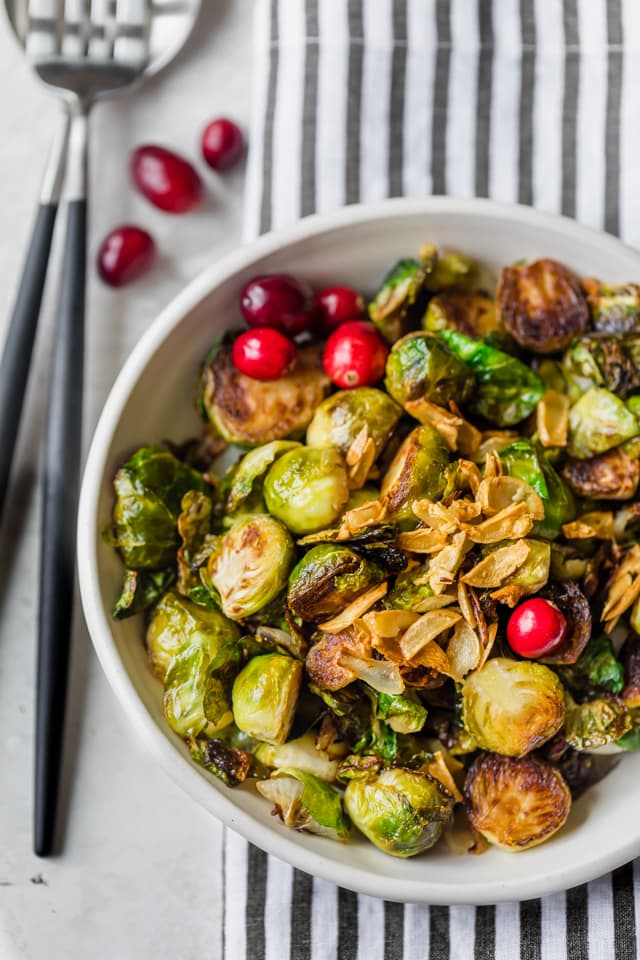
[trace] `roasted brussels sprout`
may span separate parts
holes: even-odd
[[[123,619],[141,612],[152,606],[175,582],[176,574],[174,569],[169,569],[157,571],[135,570],[125,570],[122,590],[112,610],[113,619]]]
[[[629,500],[635,496],[640,480],[640,461],[633,459],[621,448],[614,448],[601,455],[584,459],[569,459],[563,469],[563,476],[575,494],[580,497],[607,500]]]
[[[566,709],[563,735],[567,743],[576,750],[591,750],[617,740],[631,729],[631,717],[622,703],[612,696],[605,696],[577,705],[567,692],[566,696]]]
[[[570,398],[574,401],[592,387],[604,387],[624,400],[640,390],[640,370],[627,349],[627,342],[622,338],[613,336],[599,337],[590,336],[577,339],[568,347],[563,358],[563,372],[569,387]]]
[[[300,535],[309,534],[328,527],[336,521],[345,508],[349,498],[348,480],[344,460],[339,450],[333,447],[316,448],[305,447],[287,452],[272,465],[265,479],[264,494],[269,512],[284,523],[293,533]]]
[[[325,399],[317,408],[307,430],[306,443],[312,447],[336,447],[345,455],[365,424],[375,447],[375,458],[379,456],[390,437],[402,413],[401,409],[384,391],[369,387],[361,387],[354,389],[340,390]]]
[[[233,787],[246,780],[251,766],[251,754],[244,750],[237,747],[231,746],[219,738],[209,739],[202,737],[190,741],[191,754],[194,759],[228,786]]]
[[[464,791],[468,816],[474,828],[491,843],[511,852],[521,851],[542,843],[563,826],[570,812],[571,794],[562,774],[553,766],[532,755],[518,759],[486,753],[475,759],[467,775]]]
[[[585,295],[594,329],[601,332],[626,334],[640,331],[640,286],[631,283],[622,285],[616,285],[604,284],[593,278],[582,278],[581,283],[582,289]]]
[[[423,289],[425,277],[425,266],[416,259],[404,259],[397,262],[387,275],[368,308],[370,318],[383,336],[392,344],[411,329],[412,324],[411,309],[415,304]]]
[[[497,299],[500,321],[509,334],[523,347],[536,353],[548,354],[563,350],[574,337],[581,335],[587,328],[589,317],[587,306],[576,277],[564,265],[549,259],[542,259],[529,264],[523,264],[505,267],[502,271],[497,290]]]
[[[434,332],[444,329],[455,330],[467,336],[480,338],[497,329],[497,324],[495,303],[484,293],[453,288],[437,295],[430,300],[422,325],[425,330]]]
[[[527,439],[521,439],[514,442],[500,452],[500,459],[508,475],[516,477],[531,486],[542,499],[545,513],[544,519],[537,522],[534,528],[535,534],[546,539],[555,539],[561,532],[562,524],[569,522],[575,518],[575,502],[571,491],[554,469],[542,450],[536,447]]]
[[[407,691],[402,695],[391,695],[378,692],[376,696],[377,700],[376,715],[379,719],[383,719],[395,732],[402,734],[416,733],[423,729],[427,716],[427,711],[418,698],[417,694],[411,691]]]
[[[555,673],[550,669],[538,663],[497,657],[487,661],[485,665],[468,676],[462,688],[463,726],[482,749],[513,757],[522,757],[552,737],[561,727],[564,720],[563,687]]]
[[[294,767],[285,767],[274,772],[270,780],[258,782],[256,786],[260,794],[274,803],[274,811],[288,827],[313,833],[336,839],[346,839],[349,833],[349,822],[344,815],[341,796],[336,790],[323,780],[304,770]]]
[[[450,820],[453,808],[453,798],[438,781],[428,775],[397,768],[389,768],[368,779],[351,779],[347,785],[344,798],[346,810],[354,825],[373,843],[384,852],[398,857],[409,857],[423,852],[433,846],[441,836],[445,823]]]
[[[502,351],[452,330],[442,330],[439,334],[459,359],[470,367],[476,378],[476,390],[467,405],[470,410],[501,426],[508,426],[518,423],[532,413],[545,391],[544,382],[534,371],[514,357]]]
[[[329,618],[343,609],[360,594],[384,579],[383,570],[376,564],[365,559],[348,547],[335,543],[324,543],[316,546],[303,556],[291,573],[289,580],[288,604],[293,613],[305,620],[317,620],[323,617]]]
[[[256,613],[272,601],[284,588],[295,559],[295,549],[290,534],[280,522],[267,514],[240,518],[236,521],[225,535],[220,538],[207,563],[209,581],[217,593],[223,612],[232,619],[243,619]]]
[[[373,658],[370,644],[352,629],[348,628],[339,633],[326,634],[320,633],[314,636],[315,642],[308,652],[306,660],[306,670],[313,684],[323,691],[339,691],[358,679],[363,679],[372,689],[391,694],[400,694],[404,692],[404,685],[397,665],[386,660]]]
[[[433,293],[438,293],[450,287],[465,287],[476,282],[478,275],[477,266],[471,258],[457,251],[450,250],[438,252],[432,245],[426,244],[420,250],[420,258],[426,270],[425,286],[427,290]]]
[[[240,661],[240,650],[236,626],[217,611],[202,609],[183,601],[188,613],[186,620],[193,623],[186,641],[180,648],[171,663],[165,679],[164,715],[171,728],[182,737],[192,739],[201,734],[209,736],[232,721],[229,690]]]
[[[178,544],[177,519],[180,512],[182,498],[190,489],[207,493],[211,490],[201,474],[185,465],[162,446],[142,447],[119,469],[114,479],[116,498],[113,513],[113,524],[105,534],[107,541],[119,551],[126,567],[133,569],[161,569],[173,565]]]
[[[409,401],[424,399],[448,408],[449,400],[461,404],[470,397],[474,384],[474,376],[470,369],[442,340],[438,334],[417,332],[409,334],[394,344],[387,360],[385,385],[392,397],[403,406]]]
[[[396,454],[383,479],[381,489],[381,499],[386,503],[389,514],[396,522],[416,520],[411,508],[412,501],[422,497],[437,500],[443,492],[446,480],[444,472],[449,460],[449,451],[441,436],[433,427],[425,425],[416,428],[406,438]]]
[[[322,368],[319,348],[315,346],[299,347],[295,368],[291,373],[274,381],[259,381],[242,374],[233,364],[230,345],[224,343],[213,351],[205,366],[201,381],[199,404],[202,414],[227,442],[252,447],[289,436],[298,437],[304,432],[316,408],[328,391],[329,380]]]
[[[252,658],[234,680],[232,698],[234,720],[239,729],[257,739],[271,743],[281,744],[286,741],[292,725],[298,698],[302,676],[302,665],[300,661],[277,653],[271,653]]]
[[[237,511],[252,495],[258,482],[263,479],[270,466],[283,454],[302,445],[298,442],[292,441],[276,440],[256,448],[247,453],[232,470],[228,486],[226,501],[226,509],[231,513]]]
[[[603,689],[614,694],[621,694],[623,700],[627,702],[625,681],[626,671],[621,662],[616,658],[610,638],[604,634],[595,634],[589,641],[577,662],[571,667],[569,672],[562,670],[561,677],[565,683],[578,693],[582,693],[593,688]],[[640,696],[637,705],[634,701],[630,706],[640,706]],[[628,640],[623,650],[630,649]]]
[[[427,603],[434,595],[434,591],[424,575],[428,573],[428,563],[418,568],[414,568],[399,575],[396,579],[394,585],[385,599],[385,606],[391,609],[396,609],[420,612],[423,603]]]
[[[595,455],[604,453],[640,433],[640,427],[636,418],[623,401],[605,388],[593,387],[583,394],[572,407],[569,414],[569,432],[568,451],[570,455],[579,459],[586,459]]]
[[[171,665],[181,648],[189,645],[194,637],[204,637],[208,651],[226,651],[225,656],[230,660],[234,660],[236,646],[239,657],[239,643],[240,633],[237,625],[226,619],[218,610],[205,608],[197,605],[173,591],[168,591],[153,609],[146,635],[146,646],[149,663],[153,672],[160,680],[165,681]]]
[[[338,760],[332,759],[327,751],[319,748],[316,743],[316,738],[311,731],[296,739],[280,744],[261,743],[254,752],[256,759],[266,766],[274,768],[293,767],[315,776],[324,781],[331,782],[335,781],[338,767]]]
[[[569,581],[562,583],[551,583],[540,592],[540,596],[548,600],[561,610],[567,622],[566,636],[562,644],[551,654],[541,659],[543,663],[554,664],[575,664],[583,654],[591,636],[592,624],[591,608],[588,600],[575,583]]]

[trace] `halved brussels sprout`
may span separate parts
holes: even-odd
[[[211,489],[200,473],[185,465],[162,446],[141,447],[118,471],[114,479],[116,498],[113,513],[113,525],[105,533],[106,540],[118,550],[126,566],[132,569],[161,569],[173,565],[179,541],[176,525],[182,498],[189,490],[196,490],[207,494]]]
[[[294,767],[304,772],[309,773],[327,782],[335,782],[338,766],[338,759],[332,759],[327,751],[319,748],[316,744],[316,738],[312,732],[307,732],[302,737],[280,744],[261,743],[254,752],[256,759],[266,766],[274,768]]]
[[[395,341],[411,328],[411,310],[423,289],[426,271],[425,265],[414,259],[404,259],[397,262],[387,275],[368,308],[370,318],[383,336],[391,343]]]
[[[573,402],[592,387],[604,387],[624,400],[640,390],[640,370],[627,350],[627,342],[622,338],[613,336],[599,337],[580,337],[572,343],[565,353],[563,359],[563,372],[569,387],[570,398]]]
[[[243,619],[256,613],[276,598],[286,585],[288,576],[295,560],[295,549],[290,534],[280,522],[267,514],[240,518],[236,521],[218,544],[209,558],[207,566],[209,581],[219,596],[223,612],[232,619]]]
[[[525,560],[516,571],[505,578],[502,583],[503,597],[508,598],[510,594],[514,599],[509,605],[513,605],[521,597],[536,593],[548,583],[551,560],[551,545],[545,541],[527,538],[525,541],[529,548],[529,552]]]
[[[586,459],[598,454],[604,453],[640,433],[640,426],[635,416],[619,398],[605,388],[594,387],[584,393],[572,407],[569,414],[569,432],[568,451],[570,455],[579,459]]]
[[[574,702],[568,693],[566,693],[566,711],[563,735],[567,743],[576,750],[586,751],[600,747],[617,740],[630,730],[632,725],[631,717],[624,705],[613,696],[605,696],[585,702],[579,705]]]
[[[239,729],[257,739],[270,743],[283,744],[288,737],[294,718],[302,677],[302,665],[300,661],[277,653],[271,653],[252,658],[240,672],[234,681],[232,696],[234,720]]]
[[[228,658],[233,660],[236,655],[231,652],[236,649],[239,655],[239,643],[240,633],[237,625],[226,619],[218,610],[201,607],[173,591],[168,591],[157,604],[152,612],[145,640],[149,664],[154,674],[164,682],[174,659],[182,648],[189,645],[194,637],[204,637],[209,651],[227,651]]]
[[[533,847],[547,840],[565,824],[571,807],[571,793],[562,775],[555,767],[532,755],[518,759],[487,753],[477,757],[468,772],[464,789],[468,816],[474,828],[491,843],[513,853]]]
[[[359,595],[384,579],[383,570],[376,564],[367,560],[348,547],[333,543],[319,544],[306,553],[293,570],[289,579],[288,604],[293,613],[305,620],[317,620],[323,617],[328,618],[341,611]]]
[[[299,535],[309,534],[331,526],[338,518],[345,508],[349,498],[348,482],[344,459],[339,450],[333,447],[316,448],[304,447],[287,452],[273,464],[266,476],[264,486],[264,495],[269,512],[284,523],[291,531]]]
[[[259,793],[274,804],[274,811],[288,827],[309,832],[336,839],[346,839],[349,833],[349,823],[343,812],[341,795],[326,782],[310,773],[295,767],[285,767],[274,772],[272,779],[256,783]]]
[[[582,278],[581,283],[582,289],[586,297],[594,329],[602,332],[627,334],[640,331],[640,286],[632,283],[620,285],[605,284],[594,278]]]
[[[564,689],[556,674],[550,669],[538,663],[497,657],[487,661],[486,665],[467,676],[462,689],[462,707],[464,727],[481,748],[507,756],[522,757],[552,737],[562,726],[564,719]]]
[[[381,489],[381,497],[387,506],[389,514],[395,521],[416,521],[412,510],[412,501],[419,498],[439,499],[444,489],[446,480],[445,469],[449,462],[449,451],[444,441],[435,428],[425,425],[416,428],[407,436],[390,465],[383,479]]]
[[[561,645],[551,654],[541,659],[542,663],[555,664],[575,664],[583,654],[591,636],[592,624],[591,606],[586,597],[574,582],[569,581],[561,583],[551,583],[541,591],[540,596],[548,600],[561,610],[567,622],[566,636]]]
[[[376,716],[384,721],[396,732],[402,734],[416,733],[423,729],[427,716],[427,711],[418,698],[417,694],[412,691],[407,691],[402,695],[391,695],[378,692],[376,696],[377,700]]]
[[[389,439],[402,413],[401,409],[384,391],[369,387],[361,387],[353,389],[340,390],[325,399],[317,408],[307,430],[306,441],[310,447],[336,447],[345,455],[365,424],[375,447],[375,457],[379,456]]]
[[[240,649],[237,636],[237,627],[216,611],[197,608],[194,615],[194,605],[184,600],[185,606],[189,603],[187,622],[193,617],[195,626],[171,663],[165,679],[164,715],[171,728],[182,737],[192,739],[201,734],[209,736],[232,721],[229,690],[240,661]]]
[[[580,497],[607,500],[629,500],[635,496],[640,480],[640,461],[629,456],[622,448],[618,447],[598,456],[581,459],[569,459],[563,469],[563,475],[574,493]]]
[[[514,442],[500,452],[500,459],[508,475],[516,477],[530,485],[543,500],[545,515],[544,519],[536,523],[534,527],[535,534],[546,539],[554,539],[561,533],[562,524],[572,521],[575,516],[575,504],[571,491],[557,473],[543,452],[532,444],[530,440],[524,438]]]
[[[439,335],[461,361],[470,367],[476,379],[476,389],[467,406],[473,412],[500,426],[508,426],[518,423],[532,413],[545,392],[545,385],[541,377],[518,359],[500,350],[451,330],[441,330]]]
[[[409,334],[394,344],[387,360],[385,386],[392,397],[403,406],[409,401],[424,399],[448,408],[449,400],[461,405],[471,395],[474,385],[474,375],[465,363],[455,355],[436,333],[417,332]]]
[[[226,500],[226,508],[229,512],[233,513],[252,496],[256,484],[262,479],[273,462],[286,452],[301,446],[300,442],[292,441],[276,440],[256,448],[247,453],[232,470]]]
[[[425,330],[434,332],[444,329],[455,330],[468,336],[481,338],[491,331],[497,330],[497,323],[495,303],[487,295],[477,291],[470,291],[454,288],[437,295],[430,300],[422,325]]]
[[[227,442],[252,447],[290,436],[301,436],[311,419],[316,408],[329,390],[329,379],[322,369],[320,349],[316,346],[299,347],[296,364],[292,372],[274,381],[259,381],[242,374],[233,363],[230,345],[224,344],[216,348],[207,360],[201,379],[199,406],[204,416]]]
[[[438,781],[428,775],[397,768],[388,768],[370,778],[352,779],[348,782],[344,797],[345,807],[354,825],[376,846],[385,853],[404,858],[421,853],[430,848],[440,839],[445,823],[451,819],[453,808],[453,798]]]
[[[578,279],[563,265],[551,259],[541,259],[530,264],[520,264],[503,268],[497,290],[497,300],[501,323],[507,331],[523,347],[536,353],[548,354],[564,349],[573,338],[585,332],[589,318],[587,305],[580,289]]]

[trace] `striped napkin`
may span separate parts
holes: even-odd
[[[255,87],[247,192],[245,238],[290,224],[302,216],[357,201],[372,201],[395,195],[487,196],[565,214],[640,246],[640,191],[633,188],[640,155],[640,0],[305,0],[256,0],[254,53]],[[635,960],[640,871],[630,864],[595,882],[539,900],[477,908],[400,905],[352,893],[294,870],[227,831],[224,855],[224,960],[545,960]]]

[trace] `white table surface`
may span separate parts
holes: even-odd
[[[94,655],[79,611],[75,630],[64,809],[67,825],[63,855],[41,861],[32,854],[32,784],[36,608],[39,536],[38,459],[46,394],[47,367],[56,282],[48,287],[5,521],[0,540],[0,960],[218,960],[221,954],[220,824],[192,804],[152,763],[132,736]],[[207,120],[224,113],[248,125],[252,0],[205,0],[198,29],[177,61],[137,93],[97,107],[92,118],[87,350],[85,420],[87,441],[116,372],[138,338],[170,298],[214,258],[238,243],[241,234],[243,171],[219,177],[199,162],[198,132]],[[56,110],[54,100],[33,80],[0,17],[0,331],[10,314]],[[208,201],[198,214],[173,218],[151,208],[127,183],[127,159],[134,144],[162,142],[196,158],[208,186]],[[117,222],[137,222],[153,231],[162,256],[151,274],[119,292],[105,288],[96,277],[93,262],[101,236]]]

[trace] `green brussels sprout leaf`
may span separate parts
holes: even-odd
[[[264,476],[269,468],[282,454],[301,446],[300,442],[292,441],[276,440],[256,448],[252,450],[244,456],[233,470],[226,498],[226,509],[233,514],[251,495],[255,486]]]
[[[586,459],[605,452],[640,434],[640,426],[637,419],[620,398],[604,388],[594,387],[583,394],[572,407],[569,414],[569,432],[568,451],[570,455],[579,459]]]
[[[177,577],[174,569],[169,568],[164,570],[155,571],[139,570],[125,570],[121,593],[114,606],[112,612],[113,619],[124,619],[139,613],[154,605],[172,585]]]
[[[577,705],[566,692],[566,711],[563,735],[568,744],[576,750],[590,750],[618,740],[631,729],[631,717],[624,705],[611,696],[605,696]]]
[[[274,804],[274,809],[287,827],[310,832],[335,839],[347,839],[350,829],[349,823],[344,813],[341,796],[334,788],[314,775],[295,767],[285,767],[275,771],[270,780],[258,782],[257,788],[260,793]]]

